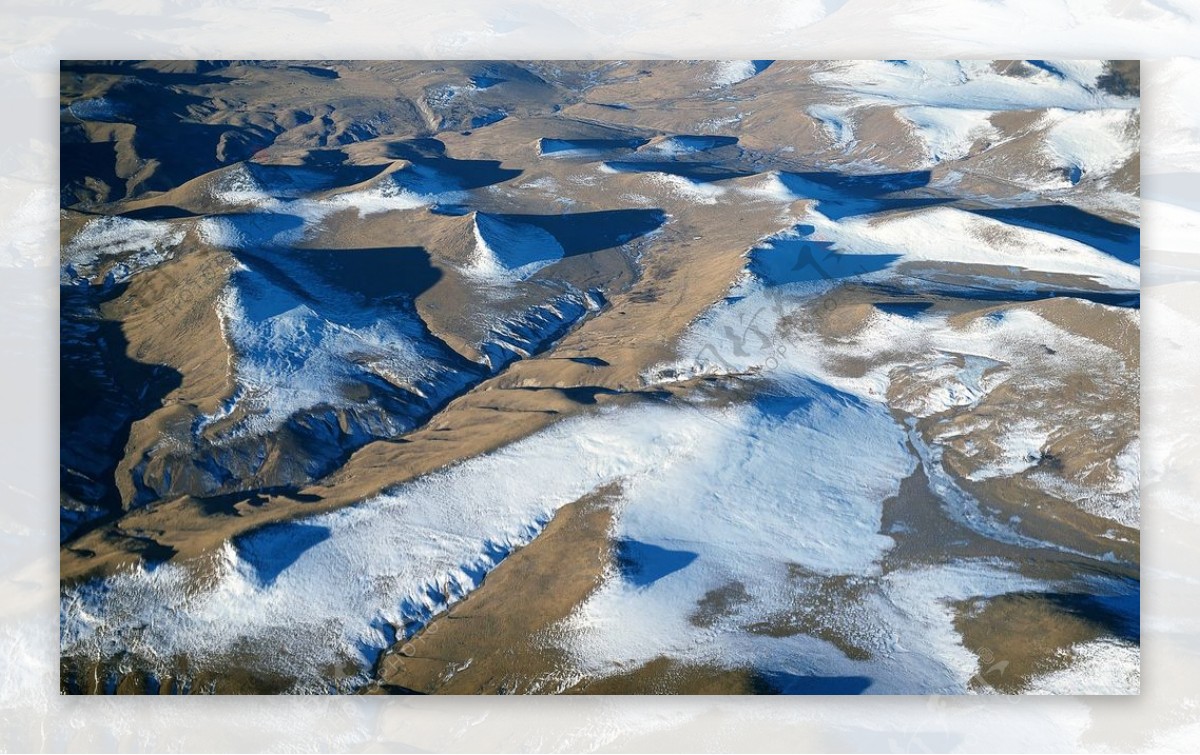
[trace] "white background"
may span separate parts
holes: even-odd
[[[166,0],[43,3],[0,1],[0,441],[0,750],[203,751],[244,750],[667,750],[964,751],[1189,750],[1200,742],[1200,62],[1200,4],[1194,0],[754,0],[448,1],[338,2],[327,0],[241,2]],[[1143,695],[1133,698],[323,698],[65,698],[58,695],[57,662],[57,322],[57,103],[59,58],[735,58],[1078,57],[1143,59]]]

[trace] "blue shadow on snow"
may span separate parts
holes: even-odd
[[[1039,205],[1023,207],[973,210],[976,214],[1002,221],[1011,225],[1047,232],[1089,245],[1121,261],[1140,266],[1140,228],[1118,223],[1067,205]]]
[[[672,550],[630,539],[622,539],[617,542],[617,563],[623,578],[635,586],[642,587],[650,585],[665,577],[686,567],[698,557],[694,551]]]
[[[332,533],[329,528],[300,522],[291,522],[267,527],[238,540],[235,544],[239,557],[252,567],[257,578],[264,587],[269,587],[308,550],[329,538]]]
[[[874,681],[866,676],[813,676],[771,671],[759,671],[757,677],[768,693],[791,695],[858,695],[864,693]]]

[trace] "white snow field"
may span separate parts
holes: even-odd
[[[619,409],[564,423],[492,454],[457,465],[358,506],[261,531],[225,548],[204,585],[197,587],[186,567],[170,564],[127,572],[100,584],[67,590],[62,603],[64,651],[101,654],[113,643],[139,637],[131,649],[165,659],[184,654],[200,666],[240,653],[298,677],[300,689],[324,689],[318,668],[348,659],[366,664],[395,638],[397,628],[419,623],[473,589],[506,553],[534,538],[558,508],[614,481],[622,485],[615,536],[627,547],[628,570],[614,575],[561,629],[582,673],[604,673],[661,656],[733,666],[747,664],[797,675],[867,676],[873,691],[963,692],[973,671],[971,656],[958,647],[944,600],[1046,586],[1018,576],[1002,562],[965,562],[880,576],[878,561],[893,542],[879,533],[881,503],[913,469],[903,430],[879,406],[815,383],[800,381],[784,396],[767,396],[752,406],[717,409],[696,405]],[[845,607],[881,661],[852,661],[826,642],[800,636],[786,641],[745,634],[743,624],[766,620],[789,605],[788,570],[797,564],[820,575],[853,575],[876,585],[865,605]],[[742,584],[746,600],[717,627],[698,627],[688,620],[705,593],[733,582]]]
[[[464,271],[470,277],[496,285],[525,280],[540,270],[562,259],[564,254],[563,248],[551,234],[538,227],[482,213],[475,213],[473,228],[476,244],[473,256]]]

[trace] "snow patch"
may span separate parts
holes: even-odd
[[[1086,244],[1048,232],[1020,227],[963,210],[943,206],[926,209],[921,212],[883,217],[855,216],[833,221],[816,212],[809,217],[819,237],[833,242],[837,251],[843,254],[894,254],[906,261],[924,261],[1012,267],[1017,269],[1084,277],[1112,289],[1132,292],[1140,287],[1139,267],[1121,261]],[[1015,275],[1011,285],[1020,286],[1020,279]]]
[[[1139,150],[1139,133],[1137,115],[1127,110],[1108,109],[1083,112],[1051,110],[1043,120],[1049,124],[1043,144],[1044,154],[1054,165],[1063,169],[1070,184],[1076,183],[1084,177],[1105,177],[1123,166]]]
[[[452,352],[430,337],[412,307],[401,301],[378,307],[363,303],[353,292],[330,285],[299,261],[289,260],[286,255],[260,252],[232,271],[229,285],[218,302],[219,320],[234,353],[233,374],[238,386],[233,403],[245,413],[230,435],[259,435],[273,431],[293,415],[321,407],[352,409],[365,424],[365,432],[376,437],[390,436],[410,428],[416,416],[443,397],[460,391],[474,376],[464,372]],[[351,385],[372,386],[377,394],[392,396],[385,406],[376,398],[354,398],[345,391]],[[200,422],[200,429],[222,420],[233,408],[228,406]],[[300,283],[289,285],[279,279],[279,271]]]
[[[1073,646],[1066,654],[1070,661],[1066,668],[1048,673],[1031,680],[1023,692],[1027,694],[1058,695],[1136,695],[1140,693],[1140,647],[1133,643],[1110,639],[1099,639]]]
[[[967,156],[976,143],[999,138],[1000,134],[989,121],[994,111],[953,108],[918,106],[897,109],[896,113],[911,124],[917,137],[921,140],[931,163],[960,159]]]
[[[726,188],[712,183],[694,181],[682,176],[659,172],[648,172],[643,174],[651,181],[658,184],[676,196],[693,203],[707,205],[717,204],[726,192]]]
[[[821,104],[810,106],[807,110],[808,114],[818,121],[836,147],[849,147],[854,141],[854,124],[851,118],[852,107]]]
[[[566,253],[552,234],[536,226],[504,218],[477,212],[474,217],[473,228],[476,244],[473,255],[463,271],[469,278],[495,285],[506,285],[527,279],[542,269],[562,259]]]
[[[713,86],[719,88],[728,87],[751,78],[765,70],[770,61],[743,60],[730,60],[728,61],[720,61],[715,64],[712,76]]]
[[[814,73],[814,80],[827,86],[855,93],[861,103],[898,103],[939,107],[993,110],[1018,110],[1055,107],[1083,110],[1102,108],[1137,108],[1139,99],[1118,97],[1097,90],[1090,84],[1038,68],[1026,76],[1008,75],[995,71],[989,61],[932,60],[928,61],[849,61],[832,63],[827,70]]]
[[[997,444],[1002,450],[1001,456],[991,463],[981,467],[968,475],[968,479],[975,481],[1015,475],[1035,467],[1041,459],[1043,451],[1056,428],[1028,417],[1022,417],[1004,426],[1002,433],[997,439]]]
[[[421,193],[412,186],[422,182],[410,182],[409,186],[414,188],[407,188],[394,178],[390,177],[376,186],[368,189],[335,195],[323,201],[323,205],[331,210],[342,209],[353,209],[357,211],[360,218],[384,212],[419,209],[440,204],[451,204],[466,198],[461,192],[446,190]]]
[[[722,147],[736,145],[738,141],[737,137],[699,135],[678,135],[665,138],[640,150],[645,153],[652,153],[660,157],[674,158],[706,151]]]
[[[573,291],[554,298],[548,302],[531,307],[517,316],[506,318],[492,326],[479,346],[483,361],[494,373],[517,359],[526,358],[547,348],[560,338],[597,305],[591,296],[585,296]]]
[[[186,235],[186,225],[165,221],[146,221],[113,216],[88,221],[62,250],[60,279],[65,283],[82,279],[91,280],[100,274],[106,265],[112,265],[106,272],[110,282],[120,282],[143,270],[154,266],[169,258]]]
[[[79,120],[106,122],[120,122],[125,108],[119,104],[105,97],[79,100],[70,104],[61,111],[62,115],[68,114]]]

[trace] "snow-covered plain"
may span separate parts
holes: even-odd
[[[815,334],[790,331],[783,320],[798,300],[830,289],[826,280],[765,287],[761,279],[752,275],[742,282],[725,303],[712,309],[685,340],[679,352],[686,356],[649,372],[646,377],[651,383],[704,374],[766,374],[775,379],[788,374],[804,375],[868,401],[887,402],[916,418],[931,417],[952,407],[975,407],[988,393],[1016,376],[1039,376],[1052,385],[1076,365],[1087,364],[1113,377],[1124,374],[1122,359],[1113,349],[1070,332],[1029,310],[1014,310],[975,320],[965,327],[955,326],[946,315],[909,315],[876,310],[858,332],[831,345]],[[978,470],[975,479],[1009,476],[1026,470],[1043,456],[1051,441],[1088,419],[1086,413],[1077,416],[1069,410],[1063,416],[1006,414],[996,418],[987,433],[996,437],[1004,455]],[[1045,482],[1060,497],[1122,524],[1136,524],[1139,506],[1135,473],[1137,448],[1130,445],[1127,460],[1114,459],[1109,467],[1113,497],[1098,501],[1093,493],[1062,480]],[[833,365],[850,358],[870,366],[854,377],[839,373]],[[898,395],[892,388],[898,378],[916,376],[916,389],[908,382]],[[1117,309],[1134,324],[1137,320],[1137,310]]]
[[[953,693],[968,691],[976,661],[959,643],[947,601],[1061,586],[1023,577],[1001,560],[972,560],[880,573],[880,560],[893,544],[880,530],[881,501],[894,494],[915,463],[905,448],[905,434],[881,404],[793,375],[750,405],[717,408],[695,403],[617,409],[566,422],[488,455],[421,479],[362,505],[261,531],[224,548],[206,582],[198,589],[186,566],[141,567],[97,584],[67,590],[62,600],[63,652],[97,656],[118,645],[162,662],[161,674],[178,653],[199,667],[237,656],[298,678],[297,689],[322,690],[330,683],[316,670],[348,660],[366,666],[389,644],[471,590],[506,554],[534,538],[559,507],[614,482],[622,487],[613,534],[625,554],[621,568],[556,631],[577,669],[554,682],[563,688],[586,674],[608,674],[665,656],[682,662],[769,669],[783,688],[803,691],[820,678],[861,679],[857,691]],[[872,654],[871,660],[851,659],[834,645],[805,635],[777,638],[744,630],[786,612],[796,593],[789,576],[797,565],[816,575],[847,575],[867,586],[859,604],[840,605],[830,617]],[[742,598],[711,625],[694,622],[697,604],[710,592],[737,584]]]
[[[718,585],[732,565],[758,600],[760,614],[778,606],[789,561],[796,561],[823,573],[868,572],[890,540],[879,534],[879,503],[911,469],[900,431],[881,410],[813,384],[806,395],[766,399],[758,406],[720,410],[699,405],[623,409],[565,423],[494,453],[434,474],[365,504],[254,534],[223,550],[210,584],[195,590],[186,567],[168,564],[152,569],[140,568],[97,585],[71,590],[63,599],[64,651],[102,654],[109,643],[133,641],[132,652],[149,651],[165,659],[182,652],[200,664],[249,645],[274,664],[271,648],[288,647],[286,668],[309,687],[323,684],[315,669],[344,657],[365,661],[394,638],[394,628],[421,621],[474,587],[507,552],[533,538],[558,508],[614,481],[625,487],[621,535],[637,539],[649,573],[663,568],[661,554],[695,549],[682,592],[663,585],[661,605],[645,619],[675,622],[686,617],[695,591]],[[879,447],[866,469],[848,451],[869,436]],[[797,447],[811,448],[813,465],[797,469],[788,462]],[[757,558],[744,560],[749,547]]]
[[[946,600],[1048,586],[1017,575],[1001,562],[962,562],[881,576],[879,560],[893,542],[879,532],[881,503],[913,469],[903,433],[881,406],[802,379],[778,395],[766,395],[752,405],[720,409],[700,404],[624,408],[566,422],[484,457],[462,463],[352,508],[260,531],[224,548],[204,586],[197,588],[186,567],[173,564],[134,569],[104,583],[67,590],[62,601],[63,648],[71,654],[102,655],[116,645],[162,661],[162,673],[179,653],[199,667],[237,655],[298,678],[298,689],[325,689],[319,669],[348,659],[366,665],[397,636],[469,592],[504,555],[535,537],[559,507],[615,481],[622,489],[614,535],[626,551],[624,566],[559,629],[581,673],[607,673],[660,656],[721,665],[749,665],[796,677],[863,677],[872,692],[963,692],[973,672],[973,657],[958,646]],[[829,643],[801,635],[782,640],[744,632],[744,625],[769,620],[790,606],[789,572],[797,565],[822,575],[853,575],[872,585],[861,606],[845,607],[862,626],[855,633],[879,658],[853,661]],[[690,619],[705,593],[737,581],[746,597],[715,625],[699,626]]]

